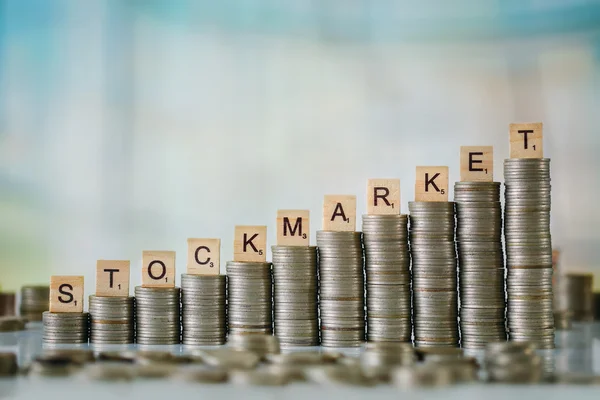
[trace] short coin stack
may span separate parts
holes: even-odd
[[[227,330],[226,309],[226,275],[200,275],[182,274],[181,278],[182,322],[182,342],[186,345],[220,345],[225,343]]]
[[[411,319],[410,260],[407,225],[408,221],[407,215],[363,215],[363,236],[365,255],[367,294],[367,337],[369,341],[378,342],[406,342],[411,341],[412,328]]]
[[[271,334],[273,330],[272,325],[272,283],[271,262],[250,262],[228,261],[226,267],[228,279],[228,321],[230,333],[250,334],[255,333]]]
[[[461,346],[465,348],[482,348],[489,342],[506,341],[505,301],[504,278],[505,274],[502,241],[502,212],[500,200],[500,182],[455,182],[455,197],[457,223],[456,233],[459,262]]]
[[[509,337],[515,341],[530,341],[539,348],[548,349],[554,347],[553,293],[552,284],[552,247],[550,231],[551,188],[550,181],[550,159],[507,159],[504,163],[505,193],[505,236],[508,274],[507,283],[507,294],[508,302],[507,313]]]
[[[273,295],[274,301],[274,319],[275,333],[281,345],[304,346],[315,346],[319,344],[318,301],[317,248],[313,246],[272,246],[274,291]]]
[[[319,257],[320,295],[319,300],[321,323],[321,341],[323,347],[359,347],[365,339],[364,271],[364,266],[361,232],[317,231],[317,241]]]
[[[53,344],[76,344],[87,343],[89,338],[89,315],[87,312],[79,313],[64,312],[60,313],[45,311],[43,314],[43,342]]]
[[[135,286],[136,308],[136,335],[137,343],[147,345],[161,345],[176,344],[180,343],[180,333],[181,329],[180,316],[180,288],[176,287],[149,287]]]
[[[21,290],[20,315],[26,318],[30,321],[42,321],[42,313],[49,310],[49,302],[50,290],[49,286],[23,286]]]
[[[416,347],[447,346],[453,347],[459,344],[458,320],[457,263],[455,245],[455,229],[454,202],[409,202],[410,216],[410,239],[412,262],[413,292],[413,315],[415,343]]]
[[[134,329],[134,298],[129,296],[117,297],[106,297],[91,295],[89,297],[89,312],[91,319],[90,339],[91,343],[104,344],[126,344],[133,343],[135,334]]]

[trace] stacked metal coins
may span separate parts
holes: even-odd
[[[16,297],[15,293],[9,292],[0,292],[0,316],[14,316],[16,309],[15,310]]]
[[[550,159],[507,159],[504,163],[505,193],[505,236],[507,263],[507,313],[509,337],[515,341],[530,341],[542,349],[554,348],[553,292],[552,287],[552,247],[550,231],[551,190],[550,179]]]
[[[272,246],[274,294],[274,320],[275,334],[278,338],[281,345],[302,346],[316,346],[320,343],[318,317],[318,285],[317,262],[317,248],[313,246]]]
[[[319,301],[321,322],[321,345],[327,347],[358,347],[365,341],[364,268],[362,241],[360,232],[317,231],[317,242],[319,254],[319,265],[320,287]]]
[[[91,318],[90,333],[90,339],[91,343],[104,344],[124,344],[133,343],[135,335],[134,328],[134,298],[129,296],[125,297],[104,297],[89,295],[89,313]]]
[[[182,274],[181,278],[182,322],[182,342],[186,345],[220,345],[225,343],[227,330],[226,309],[226,275],[200,275]]]
[[[73,313],[69,312],[57,313],[46,311],[43,314],[43,342],[51,344],[76,344],[87,343],[89,338],[89,315],[87,312],[79,313]]]
[[[556,292],[554,297],[556,301],[555,310],[560,311],[570,311],[573,321],[590,322],[594,320],[594,311],[593,274],[584,274],[570,273],[568,274],[559,274],[556,278]]]
[[[136,310],[136,338],[138,344],[151,345],[161,345],[176,344],[180,343],[180,333],[181,329],[180,316],[180,288],[176,287],[147,287],[135,286]]]
[[[453,347],[459,344],[458,320],[457,263],[455,245],[455,229],[454,202],[409,202],[410,218],[410,240],[412,263],[413,295],[413,317],[415,345],[419,347],[429,347],[436,346]]]
[[[375,342],[406,342],[411,341],[412,330],[411,317],[410,258],[408,242],[408,215],[363,215],[362,221],[365,256],[367,295],[367,340]]]
[[[500,200],[500,182],[456,182],[454,191],[457,217],[456,234],[459,262],[461,346],[465,348],[482,348],[489,342],[506,341],[505,300],[505,273],[502,240],[502,212]]]
[[[229,332],[242,334],[265,333],[271,334],[273,330],[272,323],[272,283],[271,262],[246,262],[228,261],[226,267],[228,282],[228,318]]]
[[[23,286],[21,289],[20,314],[22,317],[26,318],[30,321],[42,321],[42,313],[49,310],[49,301],[50,291],[49,286]]]

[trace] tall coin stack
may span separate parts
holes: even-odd
[[[42,313],[49,310],[49,304],[50,290],[49,286],[23,286],[21,289],[20,314],[22,317],[26,318],[30,321],[42,321]]]
[[[181,326],[180,317],[180,288],[176,287],[149,287],[135,286],[136,310],[136,338],[138,344],[149,345],[159,345],[180,344],[180,339]]]
[[[133,343],[135,334],[134,327],[134,309],[135,307],[134,298],[130,296],[114,297],[109,297],[89,295],[89,312],[91,320],[90,331],[90,339],[91,343],[102,344],[126,344]]]
[[[505,235],[508,275],[507,282],[508,305],[507,310],[508,328],[510,340],[533,342],[538,348],[547,349],[554,348],[553,292],[552,287],[552,248],[550,230],[551,188],[550,181],[550,159],[507,159],[504,163],[505,193]]]
[[[463,348],[484,348],[488,342],[506,341],[505,300],[504,278],[505,274],[502,240],[502,212],[500,200],[500,182],[456,182],[454,190],[457,222],[456,229],[457,246],[459,259],[460,313],[461,344]]]
[[[274,320],[275,334],[278,338],[281,345],[302,346],[319,346],[318,301],[317,248],[313,246],[272,246],[273,263],[274,299]]]
[[[375,342],[410,342],[412,333],[411,314],[410,263],[410,255],[408,243],[408,215],[363,215],[362,225],[365,254],[367,297],[367,340]]]
[[[86,312],[81,313],[61,312],[55,312],[43,311],[43,342],[50,344],[78,344],[87,343],[89,338],[89,314]]]
[[[359,347],[365,340],[364,266],[361,232],[327,231],[317,231],[317,241],[319,256],[320,295],[319,300],[321,323],[321,345],[327,347]]]
[[[454,202],[409,202],[410,220],[410,240],[412,263],[413,293],[413,315],[415,346],[420,347],[456,347],[459,343],[458,320],[457,263],[455,244],[455,229]]]
[[[220,345],[225,343],[227,330],[226,307],[226,275],[203,275],[181,274],[182,321],[182,342],[186,345]]]
[[[228,282],[228,324],[230,333],[251,334],[255,333],[272,334],[273,330],[272,323],[272,285],[271,262],[252,262],[228,261],[226,267]]]

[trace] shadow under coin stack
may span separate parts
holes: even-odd
[[[359,347],[365,341],[364,266],[361,232],[329,231],[317,231],[317,242],[319,257],[320,292],[319,300],[321,323],[321,344],[325,347]]]
[[[552,247],[550,231],[551,190],[550,179],[550,159],[507,159],[504,163],[505,193],[505,237],[508,273],[507,278],[507,315],[509,336],[510,340],[533,342],[538,348],[547,349],[554,348],[554,330],[552,272]]]
[[[180,317],[180,288],[176,287],[149,287],[137,286],[135,289],[136,313],[136,338],[138,344],[149,345],[159,345],[180,344],[180,339],[181,326]]]
[[[488,342],[506,341],[505,300],[505,274],[502,241],[502,212],[500,200],[500,182],[456,182],[454,192],[456,208],[456,234],[459,263],[459,280],[461,344],[463,348],[484,348]]]
[[[272,246],[273,265],[274,299],[274,320],[275,334],[278,338],[281,345],[298,346],[319,346],[318,301],[317,248],[313,246]]]
[[[411,314],[410,261],[410,255],[408,243],[408,215],[363,215],[362,225],[365,256],[367,295],[367,340],[374,342],[410,342],[412,333]]]
[[[20,315],[30,321],[42,321],[42,313],[49,310],[49,302],[50,290],[49,286],[23,286],[21,289]]]
[[[228,280],[228,324],[230,333],[251,334],[272,334],[273,330],[272,323],[272,285],[271,262],[255,262],[227,261],[226,268]]]
[[[413,315],[415,346],[420,347],[456,347],[459,343],[458,320],[457,264],[455,244],[455,227],[454,202],[409,202],[410,220],[410,240],[412,263],[413,291]]]
[[[135,335],[134,328],[134,311],[135,305],[134,298],[130,296],[110,297],[89,295],[89,312],[91,319],[90,339],[91,343],[100,344],[126,344],[133,343]]]
[[[182,274],[181,279],[182,323],[182,343],[186,345],[221,345],[225,343],[227,330],[226,307],[226,275],[204,275]]]
[[[53,312],[45,311],[43,314],[43,342],[49,344],[77,344],[88,343],[89,335],[89,313],[85,312]]]

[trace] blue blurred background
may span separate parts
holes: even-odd
[[[414,196],[415,165],[450,165],[451,181],[459,180],[459,149],[461,145],[495,145],[496,180],[502,180],[502,160],[508,156],[508,123],[544,121],[546,155],[552,158],[553,192],[553,241],[563,252],[561,263],[565,270],[600,271],[600,156],[600,0],[459,0],[451,1],[365,0],[0,0],[0,282],[6,290],[28,283],[48,282],[50,274],[85,274],[87,294],[93,291],[96,258],[132,259],[132,285],[140,283],[141,250],[176,250],[178,274],[184,270],[187,237],[221,237],[224,260],[231,259],[233,230],[235,224],[268,224],[270,245],[274,243],[277,208],[310,208],[312,235],[320,227],[323,194],[358,194],[358,218],[365,212],[365,191],[367,178],[400,177],[404,212]]]

